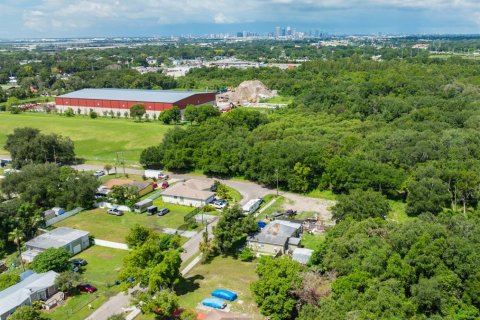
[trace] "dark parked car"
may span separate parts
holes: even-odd
[[[159,211],[158,210],[157,206],[151,206],[147,208],[147,216],[150,216],[155,214]]]
[[[109,214],[118,216],[122,216],[123,214],[124,213],[120,210],[116,208],[111,208],[113,209],[110,209],[106,212]]]
[[[279,217],[284,215],[284,213],[280,212],[277,211],[277,212],[272,213],[270,217],[271,219]]]
[[[295,210],[289,209],[285,211],[285,215],[288,216],[292,216],[297,214],[297,211]]]
[[[75,259],[71,259],[70,262],[71,263],[78,266],[84,266],[88,264],[86,260],[79,258],[73,258]]]
[[[82,292],[92,293],[97,291],[97,288],[89,284],[82,283],[82,284],[77,285],[77,289]]]
[[[169,211],[169,209],[165,208],[162,208],[158,209],[158,211],[157,215],[159,216],[162,216],[168,213]]]

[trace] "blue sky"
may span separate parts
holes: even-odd
[[[480,33],[480,0],[240,0],[60,0],[0,0],[0,38],[84,37],[123,36],[150,36],[190,34],[194,35],[225,32],[256,31],[262,34],[274,30],[275,26],[291,26],[300,31],[315,29],[336,34],[407,33]]]

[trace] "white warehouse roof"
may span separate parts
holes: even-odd
[[[128,89],[83,89],[81,90],[58,96],[60,98],[89,99],[106,100],[149,102],[166,103],[174,103],[197,94],[202,94],[206,92],[181,91],[161,90],[150,90]]]
[[[59,227],[55,229],[39,236],[25,243],[27,247],[32,247],[44,249],[53,248],[58,248],[63,247],[76,240],[85,236],[89,235],[89,232],[66,227]]]

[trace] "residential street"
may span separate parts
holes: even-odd
[[[288,192],[280,192],[279,194],[286,198],[285,204],[285,208],[301,211],[311,211],[319,213],[322,219],[331,219],[331,214],[328,208],[333,205],[333,202],[321,199],[308,197]],[[267,188],[253,182],[232,180],[217,179],[222,183],[238,191],[242,197],[240,204],[243,205],[252,199],[264,197],[268,194],[275,194],[276,190]],[[86,320],[105,320],[111,315],[122,312],[124,309],[129,307],[130,302],[129,295],[120,293],[110,299],[91,314]],[[199,249],[199,245],[203,238],[203,230],[192,237],[183,245],[184,251],[181,256],[183,262],[190,260],[193,256],[197,254]],[[73,166],[76,170],[87,171],[103,170],[103,165],[82,164]],[[169,173],[171,179],[189,179],[208,180],[209,178],[202,176],[177,174]],[[144,170],[125,168],[125,173],[136,175],[144,175]],[[218,222],[218,218],[211,223],[207,227],[210,237],[212,236],[212,229]],[[9,158],[9,156],[4,155],[0,155],[0,158]],[[123,168],[117,168],[117,172],[123,172]]]
[[[335,202],[323,199],[309,197],[293,193],[280,191],[279,194],[287,199],[286,206],[290,209],[300,211],[307,211],[318,212],[322,219],[331,219],[331,214],[328,208],[334,204]],[[276,194],[276,189],[270,189],[255,183],[247,181],[242,181],[218,179],[221,182],[239,191],[242,196],[241,204],[246,204],[249,200],[263,197],[268,194]],[[174,179],[191,179],[206,180],[210,178],[200,176],[177,174],[169,173],[170,177]],[[98,170],[103,170],[102,165],[97,165],[81,164],[83,165],[72,166],[78,170],[89,170],[93,171]],[[125,172],[129,174],[143,175],[144,171],[142,170],[125,168]],[[123,172],[123,170],[117,169],[119,172]]]

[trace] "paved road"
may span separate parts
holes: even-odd
[[[188,260],[196,254],[199,250],[199,245],[203,239],[203,234],[205,231],[205,229],[201,230],[203,231],[197,233],[196,235],[191,238],[182,246],[184,250],[181,254],[181,258],[183,262],[187,261]],[[218,218],[208,225],[207,228],[208,229],[209,237],[210,239],[212,236],[213,227],[218,223]]]
[[[111,316],[115,314],[122,313],[123,309],[128,307],[130,303],[130,295],[126,295],[124,292],[120,292],[120,293],[112,297],[106,302],[97,309],[88,317],[84,320],[107,320]]]

